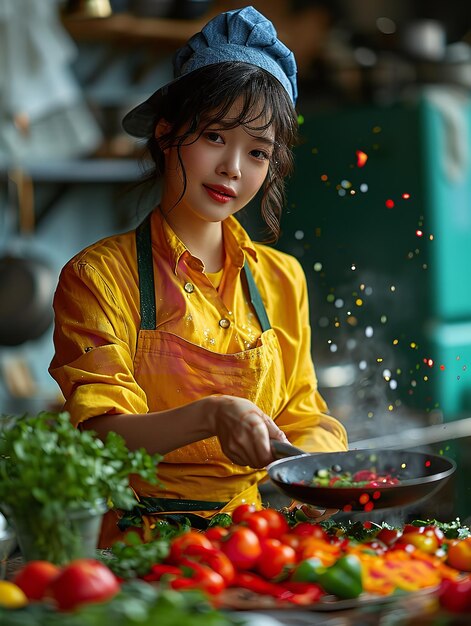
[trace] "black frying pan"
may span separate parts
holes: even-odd
[[[321,453],[308,454],[293,446],[272,440],[273,453],[280,459],[271,463],[267,468],[268,475],[277,488],[295,500],[320,507],[340,509],[345,511],[381,509],[407,505],[433,494],[452,475],[456,468],[456,463],[446,457],[425,453],[384,449],[368,450],[353,450],[345,452]],[[374,469],[377,473],[391,474],[399,479],[401,484],[381,487],[336,487],[316,487],[309,484],[318,469],[329,468],[337,464],[345,471],[354,472],[365,469]]]

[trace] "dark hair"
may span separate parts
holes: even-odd
[[[267,227],[267,241],[275,242],[280,234],[280,220],[285,197],[284,179],[292,173],[293,165],[292,147],[297,143],[297,116],[289,96],[279,81],[268,72],[256,66],[240,62],[223,62],[198,69],[170,85],[164,95],[157,102],[153,129],[161,118],[170,124],[170,131],[157,140],[153,135],[147,142],[147,148],[156,166],[146,179],[161,177],[164,172],[164,149],[173,146],[177,147],[184,178],[184,193],[186,186],[186,176],[180,156],[180,148],[191,134],[203,132],[209,124],[221,123],[221,127],[230,128],[242,124],[253,130],[263,130],[273,125],[275,144],[261,198],[261,215]],[[242,106],[237,119],[226,120],[233,103],[242,97]]]

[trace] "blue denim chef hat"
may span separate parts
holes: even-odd
[[[284,87],[294,104],[297,98],[296,65],[294,55],[278,38],[273,24],[253,7],[249,6],[244,8],[221,13],[212,19],[181,48],[174,55],[174,81],[160,88],[144,102],[133,109],[124,117],[122,125],[126,132],[136,137],[147,137],[152,135],[156,100],[165,93],[169,85],[184,76],[202,67],[227,61],[239,61],[255,65],[264,69],[277,78]]]

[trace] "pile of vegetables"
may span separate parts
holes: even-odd
[[[151,605],[158,603],[161,593],[205,600],[208,614],[229,620],[216,609],[229,606],[235,597],[253,599],[259,596],[269,596],[274,607],[310,607],[320,602],[359,598],[363,593],[376,597],[434,588],[443,610],[454,612],[471,612],[471,532],[458,521],[444,524],[434,520],[416,521],[397,529],[386,524],[362,523],[337,524],[332,521],[320,523],[300,519],[293,513],[284,514],[271,508],[258,511],[250,504],[242,504],[234,511],[231,519],[223,516],[204,532],[185,527],[173,527],[163,524],[155,541],[144,545],[136,535],[128,532],[127,541],[115,544],[110,552],[103,554],[101,560],[81,559],[59,567],[46,562],[28,562],[11,583],[26,596],[12,613],[17,615],[41,601],[55,614],[91,612],[110,612],[132,588],[142,595],[141,586],[153,588]],[[8,625],[22,622],[7,621],[0,607],[0,623]],[[24,625],[44,623],[25,620]]]
[[[456,523],[444,524],[434,521],[415,522],[400,529],[369,523],[344,526],[329,522],[321,524],[293,519],[272,509],[255,511],[253,506],[245,504],[234,510],[230,526],[214,526],[203,532],[189,530],[171,539],[168,555],[145,572],[138,573],[143,580],[154,582],[174,590],[201,589],[218,604],[230,595],[232,589],[244,590],[249,594],[271,596],[277,606],[289,605],[308,606],[325,600],[358,598],[362,593],[384,596],[430,588],[440,590],[443,606],[451,610],[462,610],[461,605],[471,609],[471,591],[461,604],[447,601],[450,596],[460,596],[470,583],[471,561],[471,539],[469,530]],[[113,569],[116,563],[111,559],[107,564]],[[126,580],[126,573],[120,568],[120,576]]]

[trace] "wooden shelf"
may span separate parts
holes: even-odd
[[[106,18],[63,17],[62,22],[69,34],[77,41],[89,42],[94,41],[110,43],[130,44],[135,45],[136,43],[151,44],[160,47],[174,48],[184,44],[191,36],[200,30],[217,11],[213,9],[201,18],[192,20],[155,18],[141,18],[128,13],[118,13]]]
[[[110,183],[131,182],[140,178],[144,172],[141,165],[136,159],[105,159],[90,158],[82,159],[45,160],[41,162],[25,161],[18,165],[36,182],[71,183]],[[0,181],[6,181],[9,169],[6,164],[0,162]]]

